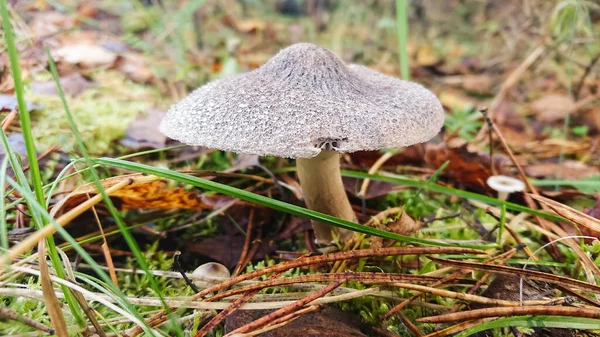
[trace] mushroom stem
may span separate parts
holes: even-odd
[[[498,191],[498,199],[501,201],[506,201],[508,199],[509,193],[509,192],[502,191]]]
[[[318,156],[311,158],[297,158],[297,170],[305,202],[309,209],[331,215],[349,221],[357,222],[357,218],[352,208],[345,191],[342,180],[339,161],[340,157],[339,153],[335,151],[323,150]],[[346,241],[352,237],[354,232],[342,228],[334,227],[322,222],[312,221],[312,225],[315,232],[317,243],[322,244],[330,244],[333,240],[333,232],[339,237],[340,241]]]

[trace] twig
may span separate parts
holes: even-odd
[[[49,327],[44,324],[34,320],[26,316],[20,314],[8,308],[0,308],[0,318],[4,320],[12,320],[20,322],[30,327],[44,332],[48,334],[53,335],[56,333],[55,330]]]
[[[200,291],[196,286],[187,276],[185,271],[182,267],[180,263],[180,261],[181,251],[176,251],[173,256],[174,260],[174,266],[175,268],[181,275],[186,284],[196,293]]]
[[[384,320],[399,312],[413,301],[425,293],[418,293],[403,301],[388,311],[382,318]],[[459,278],[471,271],[467,269],[461,269],[446,277],[432,284],[431,287],[435,287]],[[508,256],[508,259],[518,251],[515,247],[507,252],[494,257],[484,262],[484,264],[491,263],[496,260]]]
[[[242,281],[256,278],[269,273],[284,271],[294,268],[332,262],[339,260],[363,258],[365,257],[386,256],[411,255],[450,253],[451,254],[466,254],[471,253],[475,254],[484,253],[479,250],[467,248],[451,247],[389,247],[391,248],[367,249],[334,253],[316,256],[302,258],[278,264],[235,277],[218,284],[205,289],[192,297],[188,300],[197,300],[209,294],[229,287]],[[147,319],[147,324],[152,326],[165,317],[166,313],[164,310]],[[133,337],[142,332],[141,328],[135,327],[129,336]]]
[[[236,267],[232,275],[234,277],[238,275],[242,271],[245,266],[248,253],[252,239],[253,222],[254,216],[254,208],[250,209],[250,213],[246,230],[246,236],[243,248]]]
[[[421,323],[444,323],[461,321],[484,318],[523,315],[540,315],[563,316],[600,319],[600,312],[596,309],[581,308],[562,306],[551,306],[545,305],[543,306],[515,307],[501,307],[478,309],[461,312],[457,313],[445,314],[437,316],[420,318],[417,321]]]
[[[345,280],[335,282],[308,296],[295,302],[292,304],[275,311],[261,318],[239,328],[227,334],[225,337],[230,337],[235,334],[240,333],[247,333],[263,326],[274,320],[287,315],[292,312],[296,311],[312,301],[325,295],[332,291],[341,285]]]
[[[262,282],[228,290],[217,294],[209,298],[212,301],[216,301],[238,294],[261,289],[298,283],[319,282],[332,282],[344,279],[363,282],[373,284],[387,284],[395,282],[434,282],[439,280],[438,278],[429,276],[414,274],[373,273],[371,272],[347,272],[343,273],[311,274],[291,277],[273,279],[269,279]]]
[[[518,276],[551,283],[569,286],[576,289],[588,291],[598,294],[600,294],[600,286],[569,278],[553,274],[536,271],[497,265],[485,265],[477,263],[444,259],[432,257],[428,257],[433,261],[445,265],[468,269],[487,271],[492,271],[498,273]]]
[[[581,77],[579,81],[575,87],[573,96],[575,100],[578,100],[586,78],[591,72],[595,65],[600,59],[600,53],[593,57],[589,64],[585,67],[584,72]]]

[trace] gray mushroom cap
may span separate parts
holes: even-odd
[[[262,66],[253,71],[210,82],[196,90],[180,102],[172,106],[161,123],[160,130],[166,135],[187,144],[241,153],[296,158],[309,158],[318,155],[323,148],[346,152],[402,147],[427,141],[438,133],[444,122],[444,110],[435,95],[421,85],[387,76],[360,65],[347,65],[337,56],[327,49],[307,43],[299,43],[284,49]]]

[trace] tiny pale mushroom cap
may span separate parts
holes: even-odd
[[[210,262],[201,265],[195,269],[192,273],[193,276],[197,276],[205,278],[213,279],[218,282],[218,279],[225,279],[231,277],[230,271],[223,265],[219,263],[214,262]],[[203,286],[199,282],[195,282],[199,286]]]
[[[211,82],[194,91],[180,102],[172,106],[161,123],[160,130],[166,135],[187,144],[247,154],[266,155],[293,158],[310,158],[318,155],[323,148],[346,152],[387,148],[397,148],[427,141],[436,135],[444,123],[444,110],[435,95],[421,85],[387,76],[360,65],[347,65],[337,56],[327,49],[309,43],[298,43],[282,50],[264,65],[250,72],[229,77]]]
[[[514,178],[502,175],[498,175],[494,176],[490,176],[487,180],[487,184],[493,189],[498,192],[505,193],[511,193],[523,191],[525,188],[525,184],[521,180]]]

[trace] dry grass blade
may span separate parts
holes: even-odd
[[[539,315],[564,316],[586,318],[600,319],[600,311],[595,309],[581,308],[562,306],[529,306],[527,307],[510,307],[488,308],[465,311],[466,312],[453,313],[419,319],[416,321],[423,323],[444,323],[494,317],[514,316],[525,315]]]
[[[482,271],[499,273],[509,275],[513,275],[546,282],[569,287],[594,293],[600,294],[600,286],[561,276],[548,273],[531,270],[527,270],[505,266],[493,265],[487,265],[479,263],[468,262],[452,260],[430,257],[431,260],[440,264],[445,265]]]
[[[9,252],[8,257],[9,261],[13,261],[36,245],[39,241],[55,232],[54,224],[50,223],[29,236],[18,244],[13,247]],[[102,195],[98,194],[77,206],[55,220],[58,225],[63,226],[67,224],[75,218],[102,200]],[[125,180],[107,189],[106,190],[107,194],[129,185],[132,182],[129,180]]]
[[[551,199],[538,195],[530,194],[531,197],[537,201],[549,207],[558,214],[574,223],[588,228],[596,232],[600,233],[600,220],[597,219],[563,204],[555,201]]]
[[[61,309],[61,305],[55,293],[53,288],[48,266],[46,260],[46,244],[44,240],[41,240],[38,245],[39,256],[40,278],[47,311],[54,326],[55,332],[58,337],[67,337],[69,336],[65,320]]]
[[[310,295],[287,306],[273,312],[257,320],[239,328],[227,334],[225,337],[230,337],[235,334],[242,333],[246,333],[252,331],[270,323],[270,322],[287,315],[299,309],[318,298],[322,297],[340,286],[346,280],[342,280],[333,283]]]

